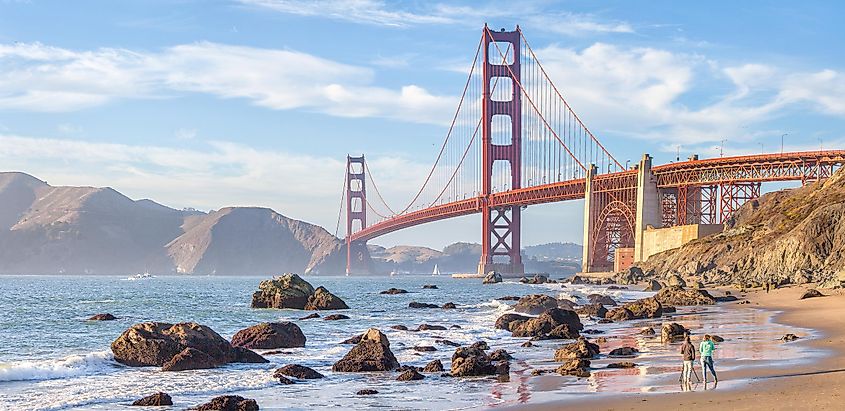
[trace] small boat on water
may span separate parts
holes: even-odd
[[[135,280],[140,280],[154,278],[156,277],[152,275],[148,272],[143,272],[145,273],[140,273],[136,274],[133,276],[126,278],[126,280],[134,281]]]
[[[439,275],[441,274],[437,264],[435,264],[432,275],[435,276]]]

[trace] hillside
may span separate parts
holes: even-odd
[[[290,271],[304,273],[342,273],[345,268],[345,253],[341,241],[318,226],[291,219],[265,208],[227,208],[207,214],[191,210],[176,210],[149,200],[133,200],[110,188],[84,187],[54,187],[26,173],[0,173],[0,274],[128,274],[137,272],[199,274],[256,274],[265,275]]]
[[[824,182],[811,184],[804,187],[770,193],[744,205],[726,226],[726,230],[722,233],[691,242],[680,248],[653,256],[640,266],[645,271],[661,277],[675,272],[685,275],[700,275],[705,281],[720,284],[759,284],[768,281],[779,283],[816,281],[835,285],[845,277],[845,170],[839,170],[833,177]]]

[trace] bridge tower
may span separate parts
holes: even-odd
[[[346,274],[349,275],[352,270],[353,250],[365,246],[365,242],[354,242],[350,239],[353,232],[361,230],[367,227],[366,202],[365,163],[364,154],[358,157],[347,156],[346,185],[346,213],[347,217],[346,232],[347,259]]]
[[[503,274],[520,275],[524,274],[524,265],[521,258],[521,210],[519,206],[497,206],[491,203],[493,169],[496,162],[506,162],[509,169],[511,178],[510,185],[511,189],[521,189],[521,130],[522,110],[520,86],[520,52],[521,40],[519,29],[512,31],[492,31],[485,25],[482,46],[483,51],[482,78],[482,193],[482,253],[477,272],[482,275],[493,269]],[[503,116],[510,119],[510,139],[502,138],[493,141],[493,121],[495,116]],[[508,100],[495,99],[491,92],[492,83],[496,81],[509,82],[510,95]],[[504,64],[498,64],[501,60],[500,50],[508,50]],[[504,93],[496,92],[498,98]]]

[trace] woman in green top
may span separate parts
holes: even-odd
[[[713,364],[712,354],[715,349],[715,345],[710,335],[705,335],[703,340],[700,344],[699,348],[702,366],[704,383],[707,383],[707,370],[709,369],[713,376],[715,382],[719,382]]]

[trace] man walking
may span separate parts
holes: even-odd
[[[690,340],[689,333],[685,337],[685,341],[681,347],[680,352],[683,357],[683,368],[681,380],[683,385],[687,386],[691,384],[691,378],[693,370],[693,362],[695,359],[695,349]]]
[[[715,349],[715,345],[710,335],[705,335],[703,340],[700,344],[699,348],[702,366],[703,382],[707,384],[707,370],[709,369],[713,376],[714,382],[718,383],[718,378],[714,368],[712,354]]]

